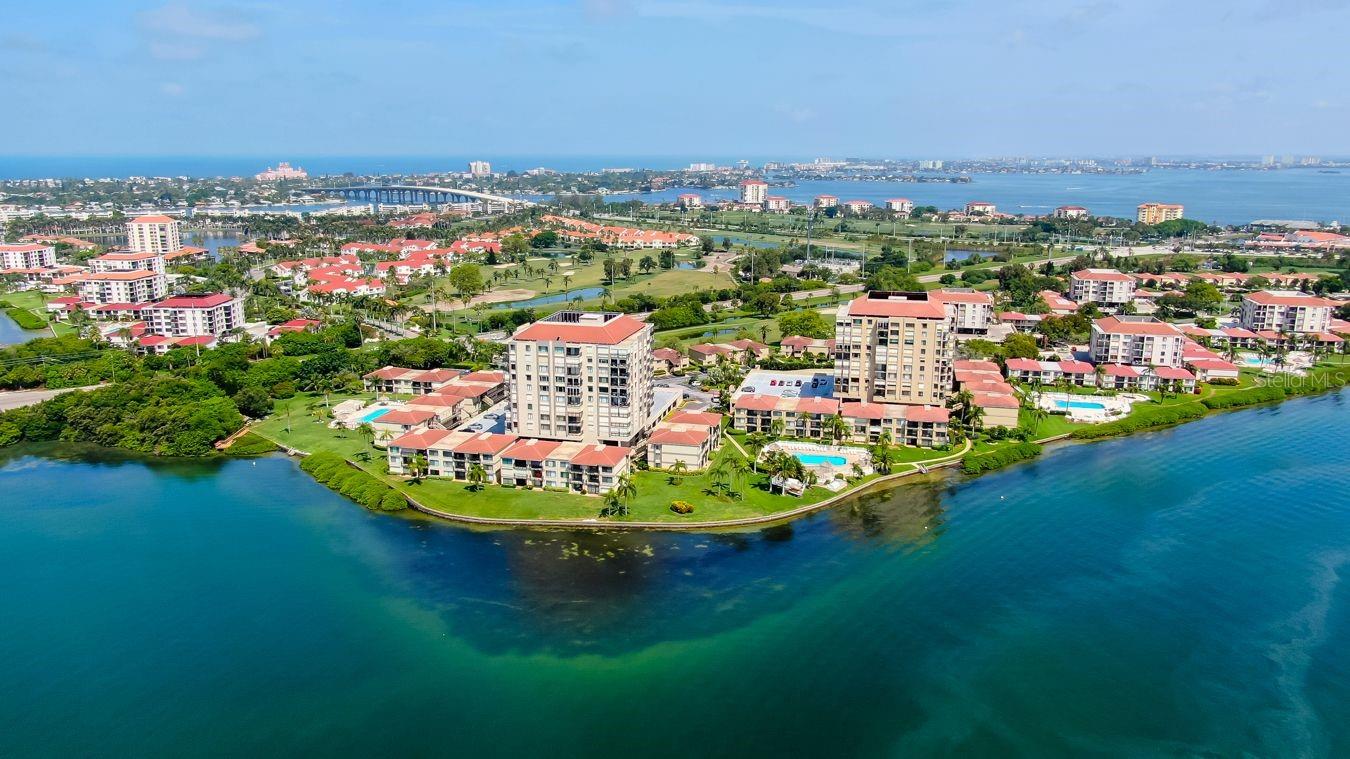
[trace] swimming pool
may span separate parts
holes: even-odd
[[[1058,399],[1054,401],[1055,406],[1062,409],[1086,409],[1103,410],[1107,407],[1103,403],[1090,401],[1083,401]]]
[[[827,464],[839,467],[846,466],[848,462],[845,457],[836,455],[810,454],[797,452],[793,455],[805,465],[812,466]]]
[[[361,422],[369,423],[374,421],[393,410],[389,408],[378,408],[359,418]]]
[[[1249,366],[1258,367],[1265,367],[1269,362],[1267,359],[1259,356],[1248,355],[1243,357],[1243,363]]]

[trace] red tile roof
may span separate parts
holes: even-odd
[[[371,421],[372,424],[386,424],[415,425],[427,422],[435,417],[435,412],[416,409],[394,409]]]
[[[909,421],[918,422],[947,422],[949,418],[950,414],[949,410],[943,407],[931,406],[905,406],[905,419]]]
[[[880,420],[885,418],[885,405],[877,403],[859,402],[846,401],[841,404],[841,415],[847,418],[852,418],[874,420]]]
[[[659,427],[654,430],[649,439],[649,443],[655,445],[680,445],[699,446],[709,439],[710,433],[706,427],[700,426],[681,426],[672,427]]]
[[[776,396],[757,394],[745,394],[737,398],[734,402],[734,408],[761,411],[770,411],[775,409],[779,398]]]
[[[846,313],[851,316],[925,318],[942,319],[946,318],[946,313],[941,303],[931,300],[916,300],[877,298],[862,296],[849,303]]]
[[[1133,282],[1134,278],[1127,274],[1125,274],[1113,269],[1093,269],[1089,268],[1073,272],[1072,276],[1080,280],[1095,281]]]
[[[539,321],[522,327],[515,332],[512,339],[542,342],[567,342],[604,345],[615,345],[642,331],[648,325],[627,314],[614,318],[602,324],[585,324],[544,321]]]
[[[1284,293],[1263,290],[1247,294],[1244,298],[1260,305],[1273,305],[1311,307],[1324,307],[1331,308],[1337,305],[1334,301],[1304,294]]]
[[[515,435],[485,432],[467,440],[454,447],[454,453],[477,454],[497,454],[507,449],[518,439]]]
[[[187,295],[172,297],[154,304],[154,308],[173,308],[188,309],[211,308],[226,304],[233,300],[232,296],[222,293],[200,295]]]
[[[1142,335],[1171,336],[1178,336],[1182,333],[1177,327],[1169,323],[1156,320],[1125,320],[1112,316],[1095,320],[1095,324],[1108,333]]]
[[[425,450],[434,446],[442,440],[453,434],[450,430],[439,429],[425,429],[406,433],[391,440],[388,444],[391,447],[407,448],[421,450]]]
[[[679,411],[670,417],[669,422],[683,424],[699,424],[711,427],[715,427],[720,426],[722,419],[722,415],[714,412],[684,411]]]
[[[522,439],[507,448],[501,455],[505,458],[521,459],[531,461],[543,461],[555,449],[562,443],[556,441],[529,439]]]
[[[570,460],[571,464],[583,466],[600,466],[613,467],[624,461],[632,451],[626,447],[595,444],[576,453]]]

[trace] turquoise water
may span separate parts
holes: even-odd
[[[388,413],[393,409],[390,408],[379,408],[367,413],[361,417],[361,422],[372,422]]]
[[[1072,400],[1057,399],[1055,402],[1056,407],[1063,409],[1096,409],[1098,410],[1105,409],[1105,405],[1099,402]]]
[[[1350,453],[1344,443],[1350,392],[1216,416],[1171,431],[1105,443],[1053,447],[1039,460],[984,477],[915,483],[769,530],[707,535],[473,531],[421,520],[369,514],[316,484],[284,458],[212,463],[38,457],[11,451],[0,465],[0,752],[8,756],[371,755],[702,756],[1092,755],[1333,756],[1350,754]]]
[[[793,453],[803,464],[812,465],[830,464],[834,466],[846,466],[848,462],[846,458],[842,456],[801,453]]]

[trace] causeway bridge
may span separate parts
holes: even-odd
[[[510,209],[536,205],[531,201],[458,188],[412,185],[381,184],[340,187],[314,187],[301,190],[306,193],[340,197],[350,201],[405,205],[441,205],[453,203],[464,203],[481,202],[489,209]]]

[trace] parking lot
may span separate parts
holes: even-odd
[[[769,395],[790,398],[833,397],[835,379],[832,373],[819,369],[785,371],[765,370],[754,370],[749,373],[733,395],[733,399],[742,395],[750,394]]]

